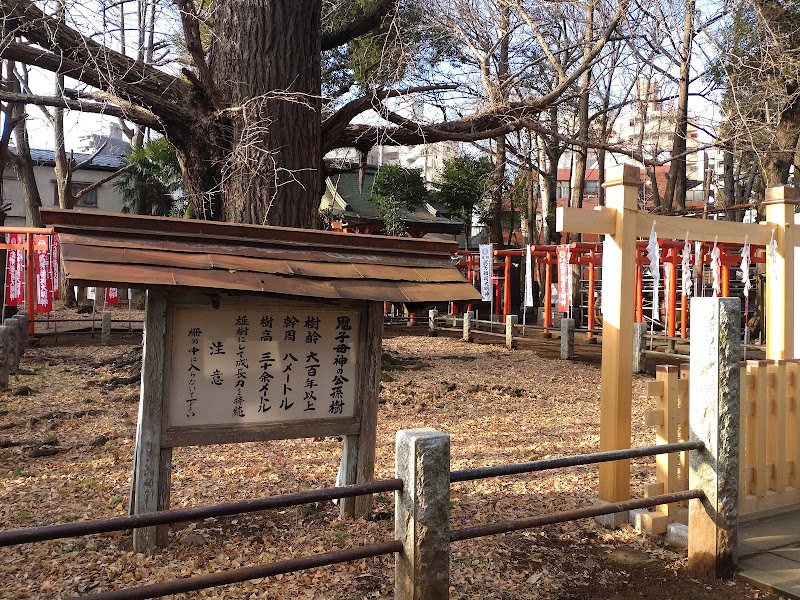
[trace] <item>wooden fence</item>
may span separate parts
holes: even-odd
[[[749,517],[800,504],[800,411],[798,407],[798,392],[800,359],[776,361],[745,361],[740,365],[740,516]],[[689,440],[688,414],[689,410],[689,365],[682,368],[675,366],[658,366],[655,381],[648,382],[646,395],[656,399],[657,407],[645,413],[645,423],[655,429],[657,445]],[[645,495],[651,496],[680,491],[688,489],[688,465],[686,452],[659,456],[656,460],[656,481],[645,487]],[[642,526],[649,533],[663,533],[670,522],[686,522],[685,504],[661,505],[642,519]]]

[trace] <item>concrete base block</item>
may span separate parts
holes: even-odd
[[[628,512],[629,523],[638,531],[643,531],[643,515],[649,514],[647,509],[635,509]]]
[[[687,525],[680,523],[672,523],[667,526],[666,540],[670,545],[681,547],[688,547],[689,530]]]
[[[596,522],[603,527],[609,529],[618,529],[629,522],[629,511],[622,512],[605,515],[595,517],[595,522]],[[602,505],[607,503],[601,499],[596,498],[592,500],[592,505]]]

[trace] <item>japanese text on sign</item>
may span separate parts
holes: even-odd
[[[493,244],[479,245],[479,253],[481,284],[481,293],[483,301],[491,301],[492,297],[493,283],[492,277],[493,265]]]
[[[558,287],[557,312],[568,312],[571,304],[571,283],[570,254],[570,247],[566,245],[559,245],[557,248],[558,274]]]
[[[174,312],[172,348],[172,366],[168,396],[170,426],[191,426],[221,424],[257,423],[353,417],[355,413],[356,385],[356,366],[359,344],[359,313],[354,311],[336,311],[299,305],[295,308],[276,307],[210,310],[204,307],[181,307]]]

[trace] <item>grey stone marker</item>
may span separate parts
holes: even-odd
[[[471,312],[465,312],[463,316],[463,331],[462,340],[467,342],[471,341]]]
[[[16,316],[17,321],[18,319],[20,330],[20,344],[22,350],[21,355],[29,345],[28,326],[29,328],[29,319],[28,315],[26,311],[21,311]]]
[[[506,345],[508,349],[512,349],[516,347],[516,343],[514,338],[517,315],[508,315],[506,318],[505,330],[506,340]]]
[[[18,321],[13,317],[3,320],[3,325],[8,329],[10,341],[8,354],[6,355],[7,363],[7,367],[10,373],[16,373],[19,366],[21,351],[20,331]]]
[[[736,298],[692,298],[691,313],[695,323],[703,323],[702,327],[694,327],[691,334],[689,419],[690,439],[704,441],[705,450],[691,452],[689,459],[689,489],[701,489],[707,497],[703,500],[691,500],[689,507],[689,570],[697,574],[712,577],[729,577],[734,575],[738,544],[737,525],[739,509],[739,494],[740,348],[740,300]]]
[[[634,323],[633,352],[633,373],[643,373],[645,369],[645,364],[644,353],[646,349],[646,345],[647,323]]]
[[[109,344],[111,337],[111,327],[112,315],[111,311],[103,311],[102,315],[101,326],[101,344]]]
[[[10,372],[9,365],[9,357],[11,353],[13,353],[12,335],[10,329],[5,326],[0,326],[0,389],[8,389]]]
[[[437,321],[439,312],[435,309],[429,310],[429,335],[435,338],[438,334],[437,329]]]
[[[396,554],[395,600],[422,600],[445,599],[449,597],[450,534],[449,526],[450,506],[450,437],[433,429],[423,428],[398,431],[396,435],[396,477],[404,480],[403,492],[396,492],[395,505],[395,538],[404,544],[403,551]]]
[[[574,359],[575,320],[571,318],[564,318],[561,322],[560,351],[562,359]]]

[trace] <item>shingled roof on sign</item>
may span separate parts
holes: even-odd
[[[480,295],[452,264],[451,257],[458,246],[453,242],[348,234],[298,229],[95,212],[87,213],[65,210],[41,209],[43,221],[54,228],[59,240],[66,278],[75,285],[106,285],[181,290],[260,292],[305,298],[356,299],[398,302],[430,302],[455,300],[480,300]]]

